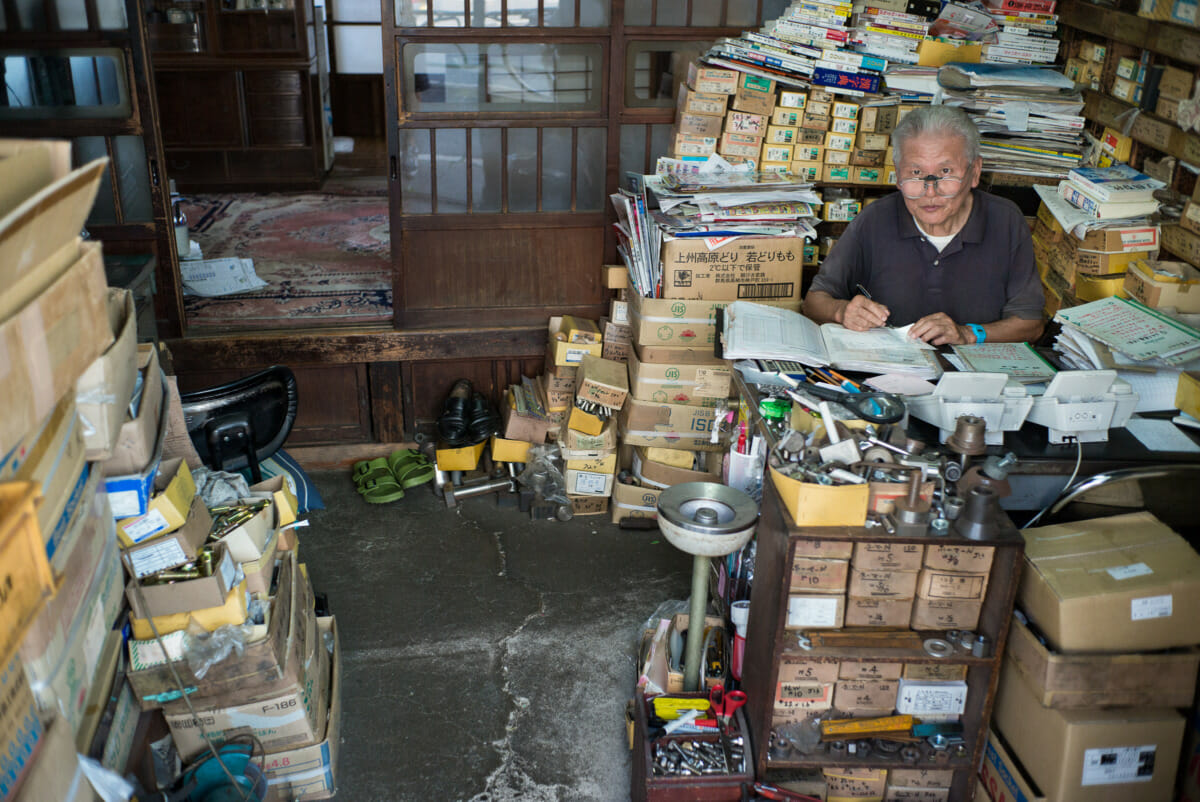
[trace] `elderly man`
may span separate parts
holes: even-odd
[[[929,105],[906,114],[891,136],[899,191],[870,204],[850,224],[820,268],[804,302],[804,313],[818,323],[837,322],[853,330],[913,324],[910,335],[935,345],[1033,341],[1042,333],[1044,296],[1035,268],[1029,227],[1016,204],[976,189],[982,173],[978,130],[962,109]]]

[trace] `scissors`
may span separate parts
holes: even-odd
[[[861,419],[871,423],[884,424],[896,423],[903,419],[906,409],[905,402],[901,397],[891,393],[873,391],[859,392],[844,392],[813,382],[807,382],[802,386],[805,392],[824,400],[837,402]],[[804,401],[802,396],[796,400]]]
[[[727,730],[731,718],[736,711],[746,703],[747,697],[745,692],[736,690],[727,692],[722,684],[717,684],[710,689],[709,700],[713,710],[723,730]]]

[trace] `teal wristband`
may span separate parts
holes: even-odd
[[[981,324],[965,324],[972,331],[976,338],[976,344],[983,344],[986,340],[986,331]]]

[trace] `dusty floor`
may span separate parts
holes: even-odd
[[[515,510],[498,509],[492,496],[469,499],[450,511],[428,485],[411,490],[402,501],[378,506],[363,503],[346,472],[313,474],[328,509],[311,514],[311,527],[301,531],[301,552],[317,591],[325,593],[338,620],[344,658],[344,714],[338,800],[468,800],[472,802],[628,800],[631,759],[625,742],[624,706],[633,693],[635,642],[645,620],[663,600],[687,598],[691,559],[676,550],[656,531],[621,531],[605,515],[536,523]]]

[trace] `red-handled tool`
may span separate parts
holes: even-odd
[[[747,697],[744,691],[726,691],[723,685],[717,683],[710,691],[709,698],[714,714],[720,722],[722,729],[727,730],[731,718],[736,711],[746,703]]]

